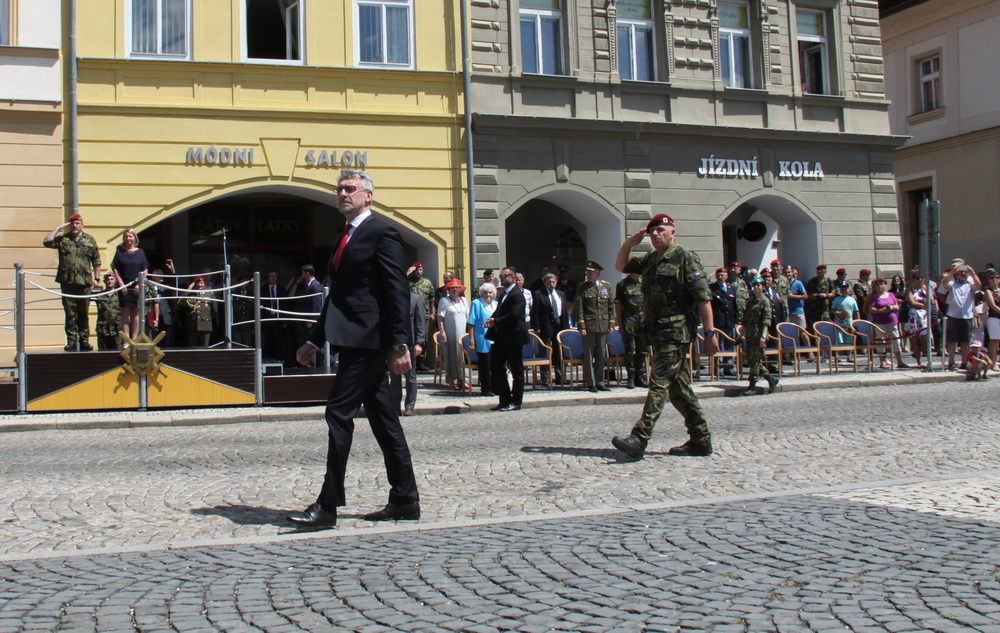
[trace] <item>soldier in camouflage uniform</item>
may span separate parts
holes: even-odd
[[[621,273],[641,273],[645,315],[644,321],[646,332],[655,350],[647,395],[641,416],[626,438],[615,436],[611,444],[633,459],[642,459],[656,422],[667,398],[683,416],[690,439],[684,444],[670,449],[669,454],[679,456],[707,456],[713,453],[711,437],[703,411],[692,388],[687,356],[695,327],[690,317],[695,306],[704,326],[706,355],[713,356],[718,350],[710,299],[709,284],[697,255],[675,243],[674,221],[666,214],[658,214],[641,230],[627,238],[620,249],[615,266]],[[643,239],[648,234],[654,250],[641,259],[631,257],[631,252]]]
[[[833,280],[826,278],[827,266],[822,264],[816,267],[817,274],[806,283],[807,298],[805,308],[807,320],[807,329],[811,329],[813,324],[818,321],[830,320],[829,308],[832,299],[836,297]]]
[[[121,349],[121,340],[118,334],[120,327],[121,314],[120,293],[116,292],[95,298],[94,301],[97,305],[97,322],[95,330],[99,350],[112,350]],[[104,291],[113,290],[117,285],[117,280],[114,274],[108,272],[104,277]],[[94,289],[95,292],[100,292],[100,289]]]
[[[646,387],[646,362],[649,347],[643,325],[643,301],[640,275],[632,272],[617,284],[615,300],[618,328],[623,340],[625,354],[624,358],[627,375],[627,388]]]
[[[98,247],[93,237],[83,232],[83,220],[79,214],[72,214],[68,221],[54,228],[43,240],[43,246],[59,250],[56,280],[62,293],[66,295],[84,296],[89,295],[92,289],[97,287],[101,276],[101,265]],[[66,351],[75,351],[79,342],[79,350],[88,351],[93,349],[89,341],[89,298],[74,298],[64,297],[62,301],[65,315]],[[60,235],[60,231],[68,227],[69,231]]]
[[[868,298],[871,294],[871,285],[870,280],[871,271],[867,269],[861,269],[859,272],[859,279],[853,285],[853,293],[858,306],[861,319],[868,320],[868,312],[866,308]]]
[[[748,286],[742,275],[742,264],[737,261],[730,262],[728,273],[729,283],[735,285],[736,293],[737,317],[741,317],[745,306],[749,298],[750,294]]]
[[[741,395],[756,395],[756,383],[758,378],[763,378],[767,381],[769,386],[768,393],[773,393],[779,382],[778,377],[770,374],[765,361],[765,351],[772,311],[772,302],[764,293],[766,281],[761,277],[757,277],[751,282],[754,295],[748,302],[741,320],[744,330],[743,334],[748,361],[749,386]]]
[[[424,330],[429,333],[437,331],[435,303],[436,297],[436,290],[432,283],[423,276],[424,269],[421,262],[414,262],[406,272],[407,279],[411,293],[417,295],[421,299],[428,322]],[[423,353],[417,357],[417,371],[427,371],[426,357],[434,358],[436,354],[434,336],[427,336],[426,347]]]
[[[774,259],[771,263],[772,282],[780,297],[783,309],[783,314],[782,321],[786,320],[789,313],[789,306],[788,301],[789,297],[790,281],[783,273],[783,267],[779,259]]]

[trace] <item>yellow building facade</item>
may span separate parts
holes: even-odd
[[[103,251],[102,262],[107,270],[125,227],[136,228],[153,269],[172,258],[179,273],[223,269],[226,251],[235,278],[275,270],[283,283],[304,264],[314,264],[321,278],[343,220],[336,208],[335,187],[341,168],[365,168],[376,180],[375,208],[401,231],[412,261],[422,261],[429,277],[447,269],[468,267],[461,62],[456,56],[459,28],[458,5],[397,0],[77,0],[79,212]],[[45,324],[28,335],[30,345],[62,345],[62,310],[54,303]],[[225,246],[218,232],[227,228]],[[37,227],[39,248],[44,228]]]

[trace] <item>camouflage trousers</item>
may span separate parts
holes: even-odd
[[[65,297],[62,300],[65,318],[65,330],[67,343],[87,342],[90,334],[89,319],[90,298],[81,299]],[[60,291],[65,294],[78,296],[90,294],[91,285],[61,284]]]
[[[622,338],[624,349],[624,361],[627,371],[634,371],[641,374],[645,374],[649,345],[641,322],[642,314],[622,316],[625,326]]]
[[[652,361],[651,374],[648,381],[649,388],[641,416],[634,426],[631,432],[644,445],[648,442],[667,399],[683,417],[691,442],[698,444],[710,443],[711,437],[703,410],[693,389],[687,356],[688,345],[665,345],[657,348]]]
[[[747,356],[748,376],[751,383],[755,382],[758,378],[767,379],[769,376],[769,370],[767,369],[765,349],[760,347],[759,343],[755,346],[748,341],[747,348]]]

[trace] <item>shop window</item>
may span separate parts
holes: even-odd
[[[247,59],[299,63],[303,61],[302,48],[303,0],[245,0],[245,46]]]
[[[755,88],[753,74],[750,20],[750,9],[746,3],[733,3],[725,2],[719,4],[720,31],[719,36],[719,51],[722,81],[725,86],[731,88]]]
[[[797,8],[796,13],[797,39],[799,58],[800,87],[803,93],[814,94],[831,94],[830,85],[830,66],[831,56],[829,50],[827,17],[824,11]]]
[[[12,24],[12,11],[11,0],[0,0],[0,45],[10,45],[13,43]]]
[[[942,107],[940,60],[940,55],[936,54],[917,61],[916,65],[919,84],[918,112],[928,112]]]
[[[127,16],[129,48],[130,56],[147,56],[168,57],[185,59],[189,57],[190,9],[190,0],[129,0],[126,4],[131,14]]]
[[[520,0],[521,65],[524,73],[534,74],[559,75],[563,74],[563,14],[559,0]]]
[[[367,66],[409,68],[413,68],[413,0],[359,0],[356,4],[357,25],[356,44],[356,57],[360,66]]]
[[[623,79],[650,81],[656,80],[655,71],[654,26],[651,16],[651,11],[648,0],[629,2],[619,2],[617,6],[617,55],[619,76]]]

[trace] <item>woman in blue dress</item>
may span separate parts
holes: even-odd
[[[123,333],[134,340],[140,333],[140,317],[138,303],[139,292],[145,290],[139,288],[139,284],[135,283],[126,288],[125,285],[138,280],[140,273],[148,272],[149,265],[144,251],[138,247],[139,239],[134,229],[128,228],[122,234],[122,244],[117,247],[115,255],[112,261],[112,268],[121,291],[121,325]]]
[[[490,367],[490,352],[492,341],[485,338],[486,329],[484,325],[486,320],[491,317],[497,306],[495,299],[496,288],[492,283],[486,282],[479,287],[479,298],[472,301],[468,322],[468,332],[471,340],[469,345],[477,354],[478,358],[479,380],[482,396],[493,397]]]

